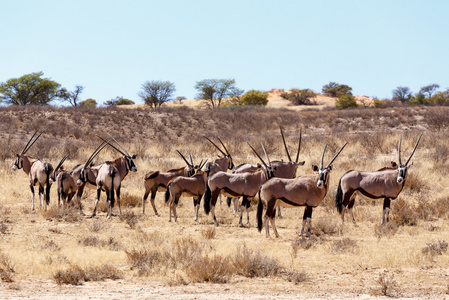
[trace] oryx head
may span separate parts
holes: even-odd
[[[422,134],[418,139],[413,150],[411,154],[404,165],[402,164],[401,159],[401,145],[402,137],[401,135],[398,147],[398,157],[399,165],[398,165],[394,162],[392,162],[392,166],[398,168],[398,173],[397,182],[400,183],[404,182],[406,178],[408,168],[412,166],[413,163],[409,165],[409,163],[415,151],[422,136]]]
[[[261,142],[261,145],[265,154],[266,159],[267,161],[267,163],[265,163],[265,162],[253,147],[248,143],[248,144],[256,155],[261,161],[264,166],[266,171],[267,179],[273,178],[274,176],[273,168],[265,148],[263,144]]]
[[[299,162],[298,162],[300,150],[301,144],[302,135],[302,131],[300,129],[300,133],[298,147],[297,153],[295,161],[292,161],[291,157],[288,150],[284,136],[282,128],[280,128],[282,138],[284,146],[289,162],[295,166],[295,171],[297,167],[300,166],[304,165],[305,161]]]
[[[108,145],[110,140],[106,141],[104,141],[99,145],[86,162],[82,169],[81,170],[79,177],[77,181],[77,185],[81,185],[85,183],[86,183],[88,174],[87,170],[88,168],[91,164],[93,160],[98,154],[102,149]]]
[[[49,181],[50,183],[55,182],[56,182],[56,178],[59,173],[63,170],[63,166],[62,165],[67,158],[69,156],[67,155],[63,157],[63,158],[54,169],[50,177]]]
[[[347,144],[348,143],[345,143],[328,164],[324,168],[323,165],[324,157],[327,146],[327,144],[325,145],[321,158],[320,165],[319,169],[316,165],[311,166],[315,172],[318,172],[318,176],[317,187],[326,187],[328,182],[328,176],[329,174],[332,170],[332,164],[333,162],[338,156]]]
[[[230,171],[231,170],[234,168],[232,157],[224,144],[220,138],[218,136],[217,138],[223,147],[224,149],[224,151],[219,147],[211,140],[208,137],[204,136],[212,145],[216,147],[216,148],[227,160],[227,167]],[[223,171],[225,171],[224,169]]]
[[[179,150],[176,150],[178,153],[183,159],[186,163],[187,164],[186,168],[186,172],[189,177],[194,175],[196,173],[197,169],[194,164],[193,161],[192,157],[190,153],[190,150],[188,151],[190,160],[190,162],[185,158]]]
[[[23,168],[23,157],[30,148],[45,131],[47,129],[45,129],[35,138],[34,138],[36,135],[38,131],[35,131],[35,132],[29,140],[23,150],[18,154],[16,154],[17,158],[12,168],[12,170],[16,171],[15,170]]]
[[[111,144],[109,144],[109,145],[121,154],[123,155],[126,161],[126,167],[128,171],[131,171],[136,172],[137,170],[133,160],[136,159],[136,155],[132,155],[132,157],[121,144],[113,137],[108,133],[108,134],[110,137],[122,150],[118,149],[118,148]],[[106,141],[105,139],[97,135],[97,137],[98,137],[104,141]]]

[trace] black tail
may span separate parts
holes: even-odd
[[[206,214],[209,214],[211,206],[210,208],[211,196],[212,198],[212,196],[210,188],[208,183],[206,183],[206,188],[204,196],[204,209]]]
[[[231,205],[232,198],[231,197],[227,197],[227,206],[230,207]]]
[[[262,230],[263,222],[262,222],[263,206],[262,199],[260,197],[260,190],[259,188],[258,197],[259,195],[257,210],[257,220],[258,230],[259,232]]]
[[[115,170],[111,166],[110,170],[111,182],[110,195],[111,209],[113,208],[115,203],[114,192],[114,178],[116,174]]]
[[[342,214],[343,197],[343,195],[341,187],[341,179],[340,179],[335,199],[335,203],[338,213]]]
[[[46,181],[46,204],[49,205],[50,201],[50,189],[51,185],[49,181],[50,179],[51,173],[53,172],[53,168],[50,164],[46,163],[44,165],[45,172],[47,176]]]
[[[171,184],[172,183],[168,184],[165,194],[165,203],[167,203],[170,197],[170,191],[169,189],[171,185]]]

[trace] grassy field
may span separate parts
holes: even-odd
[[[0,108],[0,176],[0,297],[56,298],[63,294],[66,298],[154,297],[161,296],[183,298],[291,298],[304,297],[327,298],[366,298],[384,296],[429,298],[444,298],[449,292],[449,257],[447,251],[449,236],[448,139],[449,109],[445,107],[395,107],[379,109],[359,109],[339,111],[329,108],[318,110],[312,107],[298,111],[281,108],[245,108],[202,110],[183,105],[174,105],[156,112],[142,108],[123,109],[113,108],[86,109],[78,108],[24,107]],[[223,203],[218,205],[216,212],[220,227],[215,228],[210,217],[201,209],[198,223],[194,223],[192,199],[182,198],[178,210],[178,223],[168,222],[168,209],[163,200],[163,193],[158,193],[156,204],[160,217],[154,216],[151,207],[147,202],[146,214],[142,216],[143,176],[150,171],[176,168],[184,165],[176,150],[183,152],[190,150],[195,161],[216,158],[217,152],[202,136],[219,137],[227,144],[236,165],[246,162],[258,163],[246,142],[256,145],[263,141],[272,160],[287,159],[278,128],[283,126],[291,153],[296,150],[299,128],[303,133],[300,160],[306,160],[305,165],[298,168],[297,176],[312,173],[311,164],[318,164],[324,145],[328,144],[327,161],[347,141],[347,146],[335,162],[328,195],[313,212],[311,238],[302,240],[298,235],[302,221],[303,208],[283,209],[283,218],[276,221],[280,238],[267,238],[256,230],[255,204],[250,214],[251,228],[239,228],[237,216]],[[32,211],[28,177],[22,170],[12,171],[15,154],[20,152],[33,132],[46,128],[46,132],[27,153],[55,165],[67,153],[66,170],[85,162],[100,141],[95,135],[112,135],[132,154],[137,154],[137,172],[129,174],[122,183],[122,215],[106,219],[104,193],[97,218],[88,219],[73,208],[63,210],[57,207],[56,189],[52,187],[50,209]],[[420,133],[422,139],[412,161],[405,188],[393,203],[388,226],[380,226],[383,201],[369,202],[357,199],[354,212],[359,227],[354,227],[347,217],[343,228],[333,203],[339,178],[350,169],[372,171],[391,165],[389,161],[398,161],[397,145],[401,134],[403,157],[408,157]],[[93,210],[95,192],[87,189],[81,201],[86,214]],[[115,150],[105,148],[94,161],[98,163],[120,156]]]

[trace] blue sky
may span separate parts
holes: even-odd
[[[99,103],[120,96],[142,103],[137,95],[143,83],[152,80],[167,80],[175,83],[177,90],[175,95],[193,99],[196,94],[194,86],[197,81],[212,78],[235,78],[238,87],[245,90],[256,89],[260,90],[301,88],[310,88],[320,93],[323,85],[331,81],[352,86],[354,94],[390,99],[392,90],[399,86],[408,86],[414,92],[431,83],[439,83],[442,89],[449,88],[449,1],[404,1],[400,0],[386,1],[355,0],[351,1],[235,0],[218,1],[204,0],[170,0],[84,1],[23,0],[19,1],[1,1],[0,22],[1,43],[0,52],[0,82],[32,72],[43,71],[45,77],[51,78],[72,91],[77,83],[86,87],[81,98],[94,98]]]

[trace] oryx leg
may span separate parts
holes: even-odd
[[[307,223],[306,236],[306,237],[310,237],[310,223],[312,215],[312,207],[308,206],[307,205],[304,211],[302,227],[300,233],[301,237],[303,237],[304,229],[304,228]]]
[[[92,218],[92,217],[96,216],[96,212],[98,203],[100,199],[101,191],[101,187],[97,187],[97,195],[95,203],[95,207],[93,212],[91,216],[88,218]]]
[[[198,195],[196,199],[194,198],[193,197],[194,201],[194,212],[195,218],[194,216],[194,221],[197,221],[198,219],[200,204],[201,200],[203,195]]]
[[[33,212],[35,209],[35,196],[34,187],[31,183],[30,185],[32,200],[32,208],[31,208]]]
[[[121,217],[121,212],[120,199],[120,195],[121,185],[119,185],[116,189],[116,194],[118,207],[119,209],[119,214]],[[113,189],[112,192],[113,194]]]
[[[385,219],[387,223],[388,221],[389,223],[389,218],[390,204],[391,200],[389,198],[385,198],[384,200],[383,207],[382,223],[381,221],[382,226],[384,223],[385,225]]]
[[[220,193],[220,190],[214,190],[216,191],[212,191],[211,200],[211,208],[212,218],[216,226],[220,226],[219,225],[216,218],[215,213],[215,206],[217,202],[218,197]]]
[[[234,210],[233,214],[235,215],[238,211],[238,202],[239,198],[233,198]]]
[[[80,186],[79,186],[76,193],[76,198],[79,205],[80,213],[81,215],[85,215],[82,209],[82,207],[81,198],[84,190],[85,184],[84,184]]]
[[[282,218],[281,212],[281,208],[280,205],[277,205],[277,210],[279,219],[280,218]]]
[[[247,204],[248,198],[247,196],[243,196],[242,201],[242,202],[240,210],[240,216],[239,223],[240,227],[244,227],[243,222],[242,224],[242,219],[243,213]]]
[[[39,197],[40,207],[42,207],[42,198],[44,198],[44,202],[45,202],[44,206],[44,210],[48,209],[47,208],[46,202],[45,201],[44,188],[40,183],[39,185],[39,194],[38,192]]]
[[[269,232],[269,223],[271,223],[273,230],[274,233],[276,237],[279,237],[275,224],[276,208],[276,202],[272,200],[269,200],[267,204],[267,210],[265,216],[265,221],[266,237],[268,238],[270,237]]]
[[[348,207],[349,213],[353,223],[357,228],[359,226],[356,223],[353,213],[353,207],[355,203],[355,199],[353,197],[349,203]]]
[[[156,189],[151,190],[151,195],[150,202],[154,211],[155,215],[158,216],[159,216],[159,215],[156,209],[155,204],[155,199],[157,191],[157,187]]]

